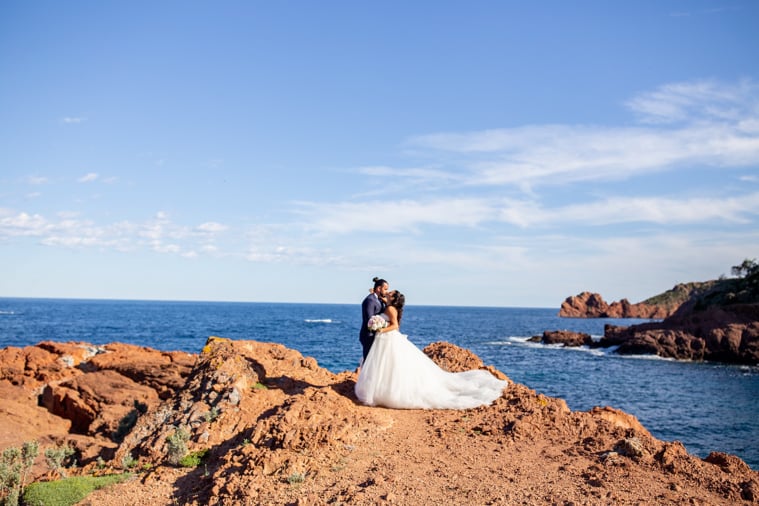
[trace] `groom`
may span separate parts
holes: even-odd
[[[368,329],[368,323],[370,318],[375,315],[382,313],[386,306],[385,299],[390,286],[386,280],[375,277],[373,291],[362,301],[362,324],[359,337],[363,351],[363,359],[365,360],[374,341],[375,333]]]

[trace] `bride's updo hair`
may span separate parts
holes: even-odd
[[[403,310],[405,303],[405,296],[401,293],[396,290],[390,293],[390,299],[389,303],[397,309],[397,313],[398,323],[400,324],[402,318]]]

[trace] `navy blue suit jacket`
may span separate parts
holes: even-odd
[[[362,324],[359,337],[363,350],[363,355],[365,359],[372,344],[373,344],[375,333],[370,331],[367,326],[370,318],[375,315],[380,314],[383,310],[383,304],[374,293],[370,293],[362,302]]]

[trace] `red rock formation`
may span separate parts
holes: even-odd
[[[162,352],[157,350],[122,344],[95,346],[88,343],[74,343],[42,342],[37,345],[22,348],[8,347],[0,350],[0,390],[3,394],[4,409],[0,407],[1,447],[19,446],[25,441],[36,439],[46,446],[68,444],[76,449],[78,462],[85,464],[99,457],[111,457],[117,446],[114,441],[121,422],[135,407],[136,402],[147,408],[157,406],[161,398],[171,397],[183,384],[196,359],[194,355],[181,352]]]
[[[680,503],[693,496],[712,504],[726,504],[750,495],[758,473],[735,465],[727,475],[721,467],[689,455],[681,445],[657,441],[633,416],[608,407],[573,413],[562,399],[549,398],[514,382],[493,405],[472,410],[391,410],[361,406],[354,397],[355,373],[330,374],[296,352],[276,345],[215,339],[208,343],[183,392],[140,420],[116,456],[131,455],[148,462],[165,461],[168,449],[163,442],[180,426],[189,432],[188,451],[211,449],[202,477],[197,471],[182,478],[160,466],[146,483],[172,482],[171,499],[187,504],[266,503],[402,503],[488,503],[501,496],[507,503],[568,503]],[[484,366],[473,353],[446,343],[433,343],[424,350],[451,372]],[[118,498],[156,493],[136,483],[109,493],[96,493],[92,500],[110,506],[123,503]],[[219,416],[211,421],[200,415],[216,407]]]
[[[444,342],[436,342],[430,344],[423,349],[424,353],[431,358],[442,368],[448,371],[458,371],[475,369],[479,369],[484,367],[482,360],[476,355],[470,351],[465,349],[459,348],[452,350],[450,343]]]
[[[589,346],[594,344],[592,337],[586,333],[561,330],[555,331],[544,331],[542,336],[534,336],[527,341],[540,342],[544,344],[562,344],[566,346]]]
[[[654,354],[669,358],[692,360],[705,360],[749,364],[759,364],[759,304],[725,306],[711,306],[701,311],[682,310],[663,321],[625,327],[606,325],[604,335],[599,344],[603,346],[619,346],[616,353],[627,354]]]
[[[137,383],[143,384],[156,391],[160,399],[167,399],[183,386],[189,372],[196,360],[196,355],[180,352],[159,352],[153,349],[120,343],[111,343],[105,348],[107,352],[98,354],[88,360],[87,367],[92,370],[111,370]]]
[[[166,399],[157,401],[159,391],[147,385],[161,374],[146,375],[139,387],[153,389],[152,403],[120,445],[110,465],[119,468],[124,457],[137,458],[139,478],[92,493],[85,502],[105,506],[144,504],[401,504],[759,504],[759,474],[736,457],[716,452],[704,460],[689,454],[681,444],[658,441],[633,416],[609,407],[574,413],[563,400],[547,397],[513,381],[492,405],[469,410],[394,410],[360,405],[352,392],[357,376],[352,372],[334,374],[318,366],[315,360],[277,344],[211,338],[182,386]],[[118,402],[110,390],[95,385],[118,380],[114,369],[96,369],[82,359],[76,373],[56,381],[61,393],[80,396],[76,405],[112,407]],[[427,351],[451,371],[484,366],[471,352],[446,343],[434,343]],[[166,440],[180,428],[188,433],[187,451],[203,451],[206,456],[199,468],[181,468],[167,464],[172,450]],[[15,358],[38,354],[26,349],[7,354],[11,369],[45,374],[44,367],[27,368]],[[5,378],[0,385],[21,402],[22,380],[13,384]],[[0,409],[0,434],[7,434],[12,420]],[[161,352],[144,350],[146,363],[155,365]],[[55,358],[43,360],[58,375],[66,376]],[[65,442],[78,441],[99,436],[68,436]],[[88,430],[98,423],[96,414]],[[92,463],[82,473],[95,470]],[[63,420],[45,411],[47,417]]]
[[[137,383],[113,370],[104,370],[84,374],[68,381],[51,383],[44,387],[41,397],[41,403],[50,413],[72,421],[72,432],[83,434],[101,434],[112,439],[117,429],[119,421],[134,408],[135,402],[149,406],[155,406],[159,401],[158,393],[148,385]]]
[[[12,446],[19,446],[25,441],[37,439],[43,444],[53,445],[53,441],[62,439],[69,433],[71,426],[71,421],[51,414],[45,407],[38,406],[36,393],[23,387],[14,385],[7,381],[0,381],[0,429],[0,450]]]
[[[562,303],[559,313],[559,317],[582,318],[632,318],[655,319],[665,318],[673,313],[679,306],[650,305],[644,302],[634,304],[625,299],[607,304],[599,293],[583,292],[575,296],[570,296]]]

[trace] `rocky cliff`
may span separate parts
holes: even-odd
[[[565,331],[545,331],[542,336],[535,336],[530,340],[551,344],[562,343],[567,346],[616,347],[615,352],[621,354],[654,354],[662,357],[689,360],[702,360],[754,365],[759,364],[759,268],[750,276],[677,286],[665,294],[650,299],[633,311],[614,312],[597,294],[584,293],[567,299],[562,307],[561,313],[565,315],[583,315],[627,317],[633,316],[649,318],[655,318],[656,312],[645,313],[652,308],[651,301],[658,304],[666,302],[670,311],[676,301],[676,308],[662,320],[630,326],[605,325],[603,338],[596,342],[589,335]],[[680,301],[687,294],[687,300]]]
[[[746,305],[712,306],[699,311],[682,311],[662,321],[624,327],[609,325],[605,326],[604,336],[598,344],[600,346],[618,346],[616,352],[622,354],[655,354],[663,357],[688,360],[703,360],[752,365],[759,364],[759,304],[747,304]]]
[[[695,295],[703,293],[712,287],[716,281],[679,284],[667,291],[638,303],[631,303],[625,299],[608,304],[600,294],[585,291],[575,296],[567,297],[560,307],[559,316],[573,318],[628,318],[661,319],[666,318],[675,313],[680,306]]]
[[[743,304],[726,306],[711,306],[699,311],[680,311],[665,320],[629,326],[604,325],[604,337],[596,341],[588,334],[563,330],[546,331],[541,335],[532,337],[529,341],[568,346],[587,346],[593,348],[615,348],[615,353],[626,355],[655,355],[682,360],[709,361],[753,365],[759,365],[759,304]]]
[[[759,504],[759,474],[735,456],[716,452],[703,459],[689,454],[680,443],[656,440],[633,416],[606,406],[583,412],[571,411],[563,400],[541,395],[523,385],[512,383],[492,405],[470,410],[394,410],[361,406],[353,396],[356,372],[332,373],[298,352],[276,344],[211,338],[199,355],[175,354],[116,344],[97,348],[83,343],[43,343],[38,346],[0,350],[0,385],[5,402],[0,411],[0,433],[3,448],[36,437],[42,445],[67,444],[76,448],[81,473],[114,471],[126,466],[137,472],[133,480],[94,492],[83,504],[101,505],[242,504],[688,504]],[[443,367],[452,371],[483,367],[500,377],[506,377],[468,351],[446,343],[434,343],[424,351]],[[183,466],[176,462],[187,455],[195,457]]]

